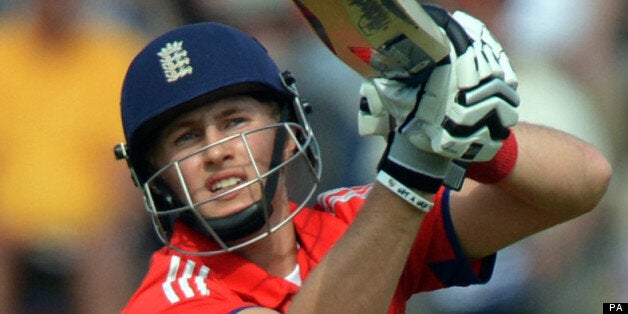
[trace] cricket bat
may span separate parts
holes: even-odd
[[[346,64],[365,78],[383,76],[399,78],[410,77],[420,72],[433,67],[437,62],[448,56],[450,48],[449,39],[416,0],[293,0],[316,34],[335,55]]]

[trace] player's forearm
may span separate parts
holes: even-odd
[[[560,220],[571,218],[591,210],[598,203],[605,192],[612,172],[611,167],[603,155],[594,147],[568,134],[549,128],[522,123],[514,129],[519,147],[519,155],[513,172],[504,180],[497,185],[514,196],[534,207],[545,211],[549,218],[554,217]]]
[[[399,198],[377,183],[370,192],[369,199],[352,225],[307,279],[292,303],[289,313],[385,313],[388,309],[411,247],[419,228],[423,215],[420,211]]]
[[[496,184],[479,184],[475,182],[466,182],[461,193],[453,193],[450,201],[451,215],[456,233],[463,251],[471,259],[484,257],[530,235],[571,219],[592,209],[599,202],[605,191],[611,174],[611,169],[605,158],[593,147],[567,134],[554,130],[522,123],[514,129],[518,143],[519,152],[514,169],[506,178]]]

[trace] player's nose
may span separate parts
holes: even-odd
[[[205,133],[205,138],[208,144],[207,148],[201,153],[204,165],[207,167],[221,166],[225,162],[234,158],[234,142],[238,139],[233,139],[227,138],[212,128],[208,128]]]

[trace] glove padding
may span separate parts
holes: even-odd
[[[495,39],[482,22],[463,12],[457,12],[452,15],[439,8],[423,5],[426,10],[447,34],[452,43],[450,56],[434,68],[425,83],[415,86],[393,79],[377,78],[363,83],[361,90],[362,99],[367,101],[361,104],[359,123],[361,135],[373,134],[386,135],[387,122],[392,117],[395,123],[397,133],[406,137],[410,143],[421,150],[437,154],[446,158],[467,161],[486,161],[492,159],[501,147],[502,140],[508,137],[510,127],[517,123],[519,98],[516,92],[517,84],[516,76],[502,47]]]

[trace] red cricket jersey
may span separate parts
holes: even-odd
[[[143,282],[122,313],[235,313],[247,307],[260,306],[285,312],[299,287],[284,279],[270,275],[263,269],[234,253],[226,253],[208,257],[187,256],[165,247],[153,254],[149,270]],[[425,217],[396,290],[388,313],[405,313],[406,302],[414,293],[452,286],[462,286],[487,282],[492,273],[495,255],[473,262],[468,261],[463,255],[453,231],[448,204],[449,189],[442,189],[435,197],[435,206]],[[314,209],[306,208],[293,219],[300,243],[298,258],[301,277],[306,281],[308,275],[349,226],[363,204],[371,186],[338,189],[321,194]],[[182,223],[175,223],[172,241],[188,250],[205,250],[213,245],[205,237]]]

